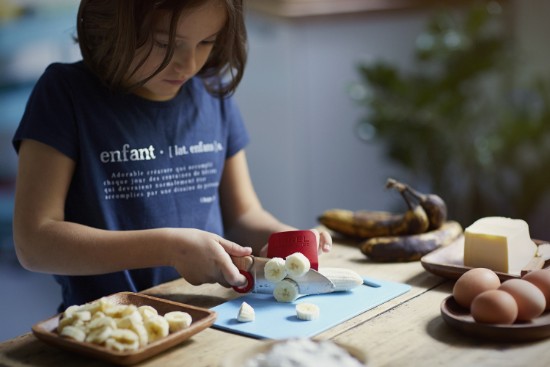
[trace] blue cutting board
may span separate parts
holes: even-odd
[[[348,292],[339,292],[301,297],[292,303],[278,303],[271,294],[250,293],[212,308],[217,314],[217,318],[213,326],[215,328],[259,339],[279,339],[305,337],[312,337],[351,318],[409,291],[411,287],[406,284],[366,278],[364,284]],[[296,304],[303,302],[313,303],[320,307],[320,318],[310,321],[303,321],[297,318],[295,308]],[[256,316],[254,321],[242,323],[237,320],[238,311],[243,301],[248,303],[254,308]],[[378,285],[372,287],[366,284]]]

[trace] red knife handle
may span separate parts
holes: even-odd
[[[308,258],[312,269],[318,270],[318,247],[317,238],[314,232],[310,230],[297,230],[293,231],[278,232],[271,234],[268,241],[267,256],[268,258],[279,257],[284,258],[296,252],[300,252]]]
[[[246,277],[247,281],[246,285],[240,286],[234,286],[232,287],[236,292],[241,293],[247,293],[251,291],[254,285],[254,280],[251,274],[247,271],[240,269],[239,270],[241,274],[242,274]]]

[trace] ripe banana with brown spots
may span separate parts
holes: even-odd
[[[429,219],[425,210],[419,203],[411,199],[401,187],[388,185],[387,187],[396,189],[401,195],[405,202],[408,209],[403,213],[393,213],[382,211],[370,211],[366,210],[354,211],[342,209],[333,209],[325,211],[318,219],[319,222],[328,228],[343,235],[357,239],[363,239],[382,236],[389,236],[415,234],[422,233],[428,230],[430,224]]]
[[[394,188],[403,194],[411,196],[413,199],[417,200],[420,205],[425,211],[428,217],[430,224],[428,229],[431,230],[441,227],[447,219],[447,208],[446,204],[442,198],[435,194],[424,194],[414,189],[408,185],[391,178],[388,178],[386,186],[388,188]]]
[[[458,238],[463,232],[462,226],[457,221],[446,221],[440,228],[423,233],[413,235],[393,236],[377,237],[369,239],[360,243],[361,252],[372,260],[379,262],[405,262],[418,260],[426,254],[442,246],[448,245]]]
[[[384,236],[389,236],[422,233],[427,230],[429,223],[427,215],[423,208],[418,205],[404,213],[393,213],[381,211],[354,211],[342,209],[333,209],[325,211],[318,219],[320,223],[329,229],[349,237],[357,239],[363,239]]]

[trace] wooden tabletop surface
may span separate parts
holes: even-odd
[[[329,339],[358,347],[366,352],[370,366],[499,366],[550,366],[550,338],[531,342],[495,342],[465,335],[447,325],[442,318],[440,312],[440,303],[451,294],[453,282],[425,271],[420,262],[400,263],[375,263],[368,260],[356,247],[343,244],[335,244],[333,251],[320,257],[321,266],[349,267],[362,275],[383,280],[405,283],[411,286],[410,291],[317,335],[313,339]],[[179,367],[184,366],[202,367],[206,366],[217,367],[224,356],[238,349],[253,346],[263,341],[215,329],[208,328],[179,345],[151,359],[141,362],[139,366]],[[75,354],[45,344],[34,337],[31,332],[0,344],[0,366],[35,366],[39,367],[80,366],[109,366],[104,362]],[[182,279],[150,289],[144,293],[188,304],[209,308],[239,296],[235,291],[215,285],[191,286]]]

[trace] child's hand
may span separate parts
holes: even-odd
[[[319,231],[316,229],[311,229],[316,235],[318,239],[318,253],[320,254],[324,252],[329,252],[332,248],[332,238],[329,232],[324,230],[323,231]]]
[[[181,229],[182,233],[178,233],[178,244],[172,261],[179,274],[192,284],[197,285],[205,283],[218,283],[225,287],[236,286],[241,286],[246,284],[247,280],[239,271],[232,261],[231,256],[241,257],[251,255],[252,251],[251,247],[243,247],[220,236],[209,232],[193,229]]]

